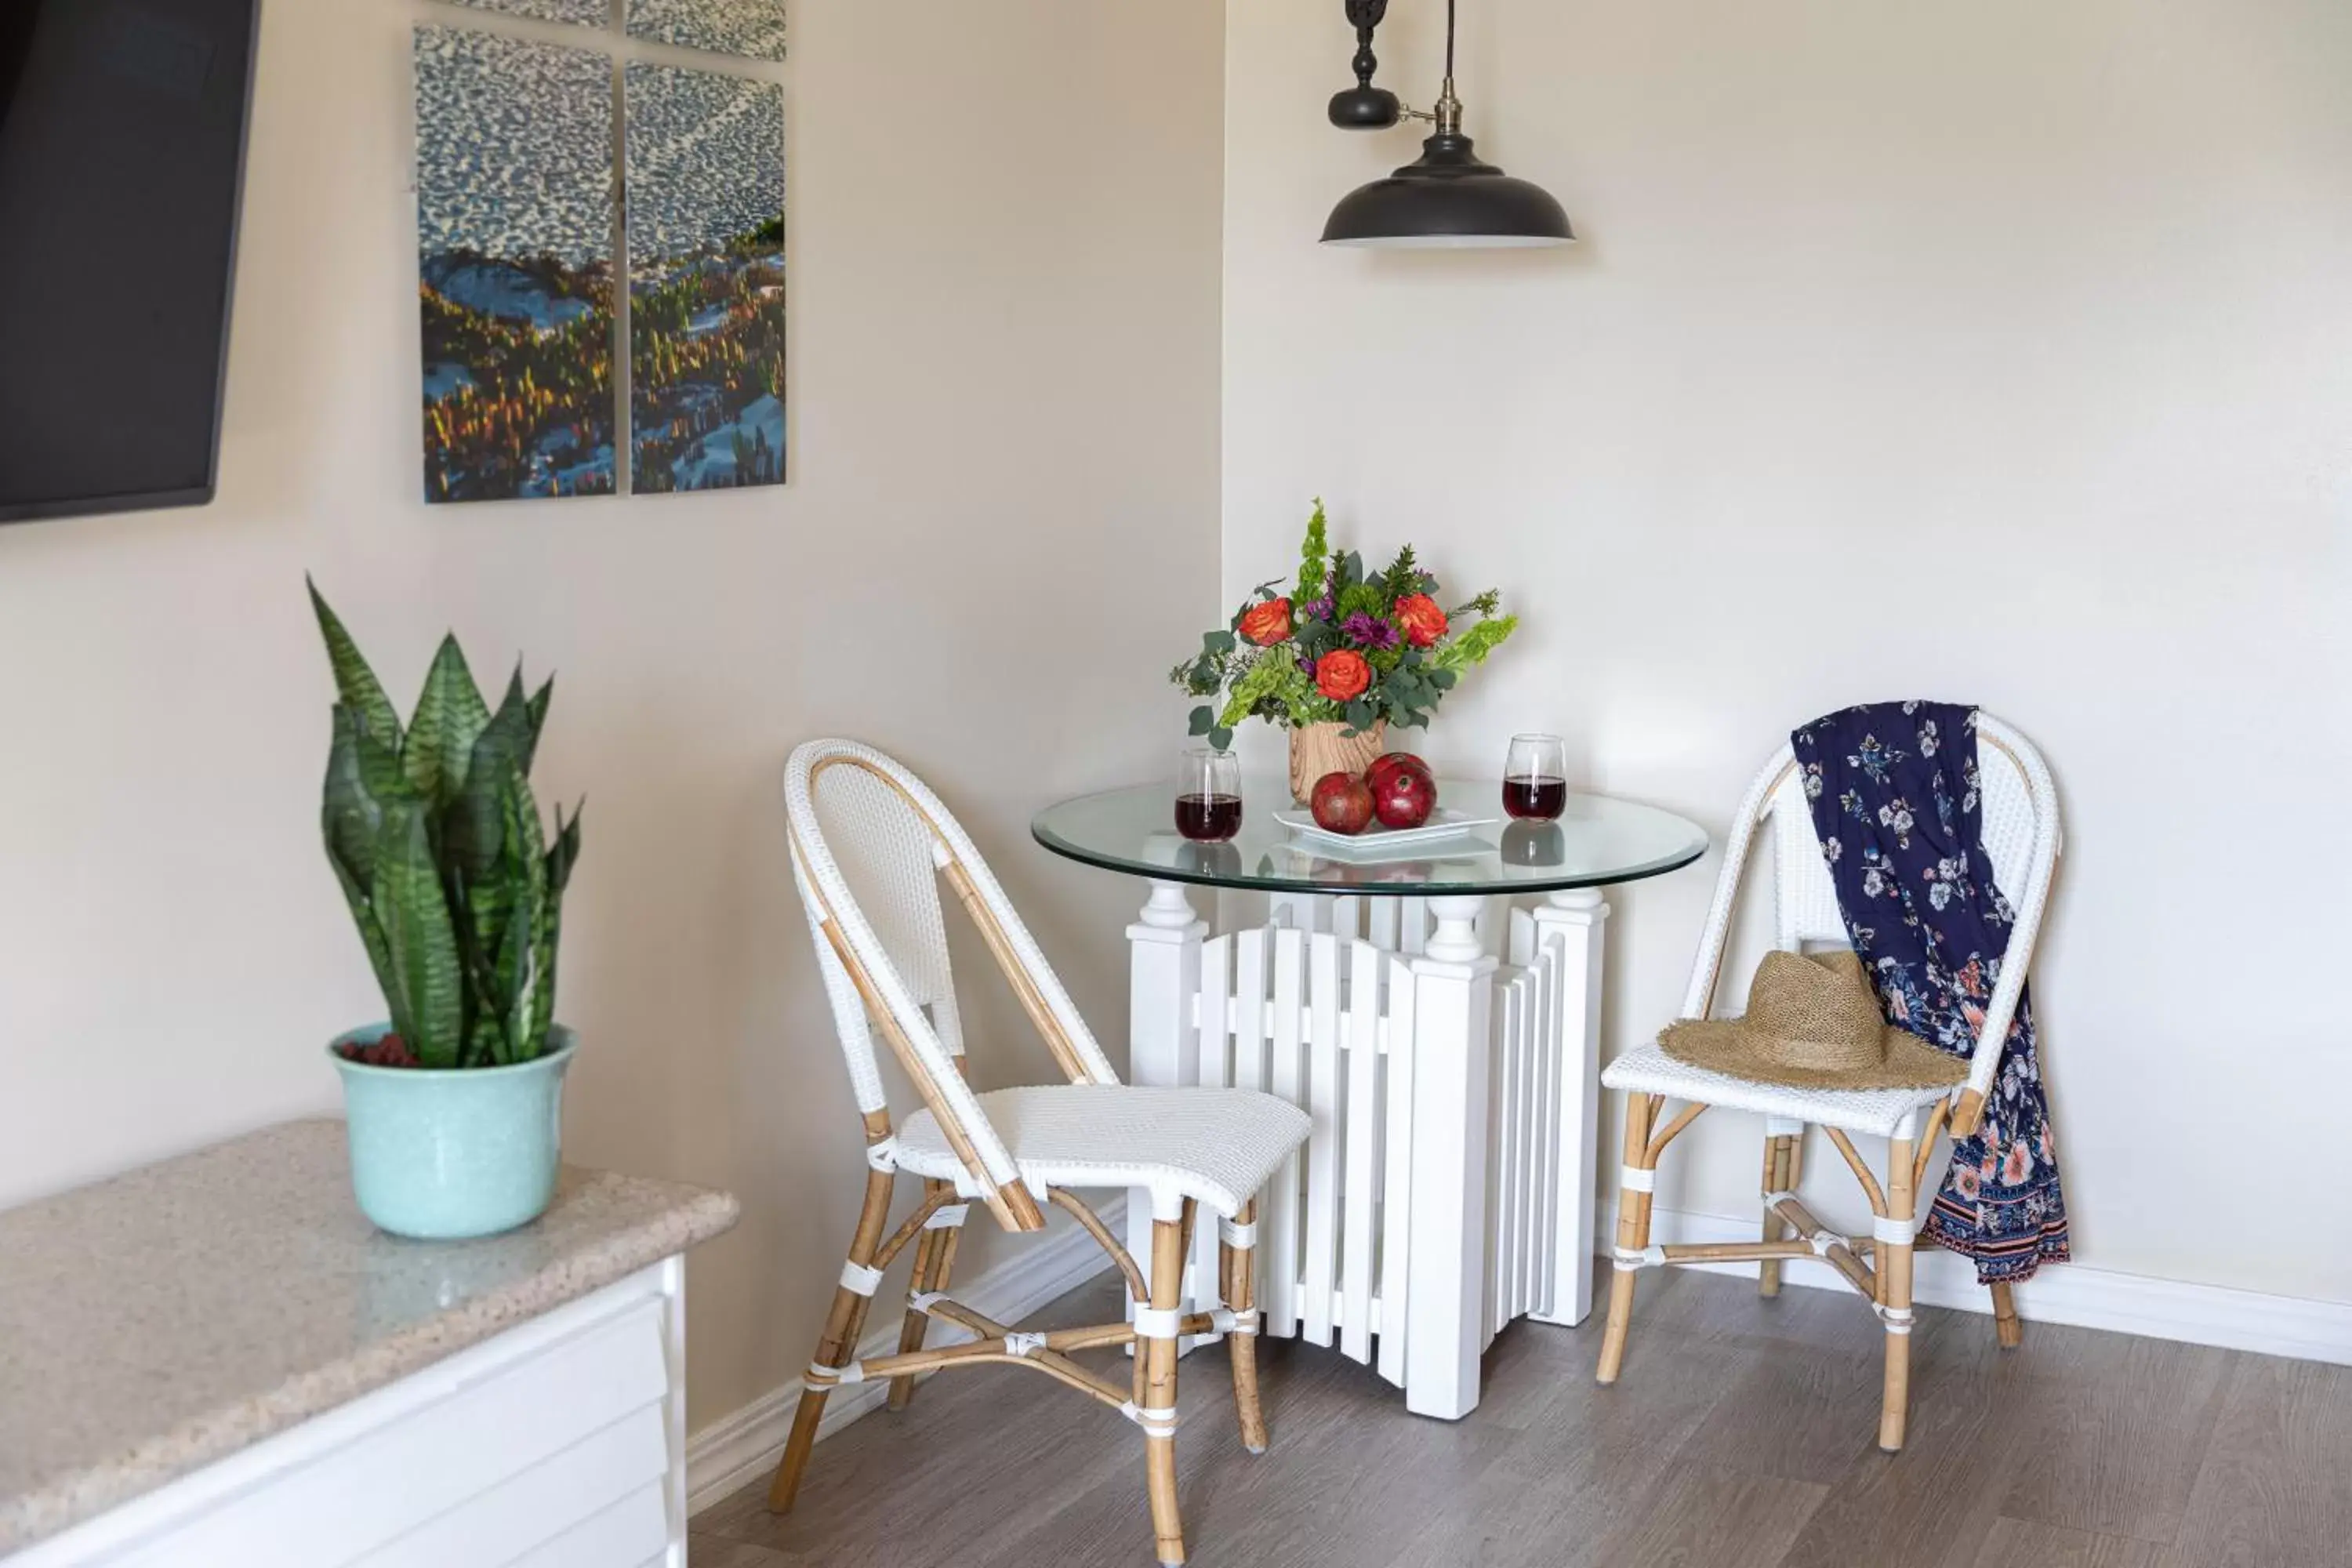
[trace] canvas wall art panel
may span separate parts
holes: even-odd
[[[415,31],[418,198],[425,499],[433,502],[606,494],[615,489],[613,119],[612,62],[603,54],[453,28],[423,26]]]
[[[786,25],[784,0],[627,0],[627,29],[631,35],[687,47],[779,62],[786,58]]]
[[[643,493],[781,484],[785,480],[786,373],[784,116],[782,89],[773,84],[644,62],[630,62],[625,71],[626,242],[629,258],[632,488]]]
[[[452,0],[456,4],[495,12],[542,20],[577,24],[603,28],[609,26],[611,15],[610,0]]]

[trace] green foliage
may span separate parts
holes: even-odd
[[[1514,616],[1477,622],[1440,646],[1433,661],[1439,671],[1451,674],[1484,663],[1494,649],[1508,638],[1517,626],[1517,617]]]
[[[580,849],[579,815],[557,811],[552,842],[545,837],[528,777],[551,697],[551,681],[528,696],[517,668],[495,712],[487,706],[454,637],[441,643],[405,732],[355,644],[313,585],[310,595],[338,686],[320,819],[326,847],[398,1032],[425,1068],[475,1068],[527,1061],[543,1054],[552,1018],[562,898]]]
[[[1326,512],[1322,501],[1318,497],[1302,546],[1300,572],[1293,593],[1294,604],[1302,605],[1319,598],[1328,573]]]

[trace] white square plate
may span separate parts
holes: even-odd
[[[1311,845],[1318,852],[1391,857],[1419,849],[1456,848],[1475,829],[1496,826],[1500,817],[1480,816],[1441,805],[1421,827],[1406,829],[1389,828],[1373,822],[1362,834],[1351,836],[1330,831],[1317,824],[1307,808],[1295,807],[1275,811],[1274,818],[1304,845]]]

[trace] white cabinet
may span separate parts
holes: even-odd
[[[5,1559],[6,1568],[653,1568],[685,1564],[682,1258],[672,1257],[590,1295],[513,1328]]]

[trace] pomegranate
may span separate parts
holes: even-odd
[[[1427,772],[1411,767],[1391,769],[1381,784],[1370,789],[1373,814],[1383,826],[1395,829],[1416,828],[1426,823],[1436,805],[1436,786]]]
[[[1374,760],[1365,773],[1366,782],[1377,795],[1389,778],[1401,770],[1414,770],[1433,781],[1433,776],[1427,763],[1416,754],[1401,752],[1384,752]]]
[[[1350,836],[1360,834],[1370,823],[1375,812],[1374,791],[1361,779],[1345,771],[1335,771],[1323,775],[1315,784],[1310,796],[1310,811],[1316,822],[1326,830]]]

